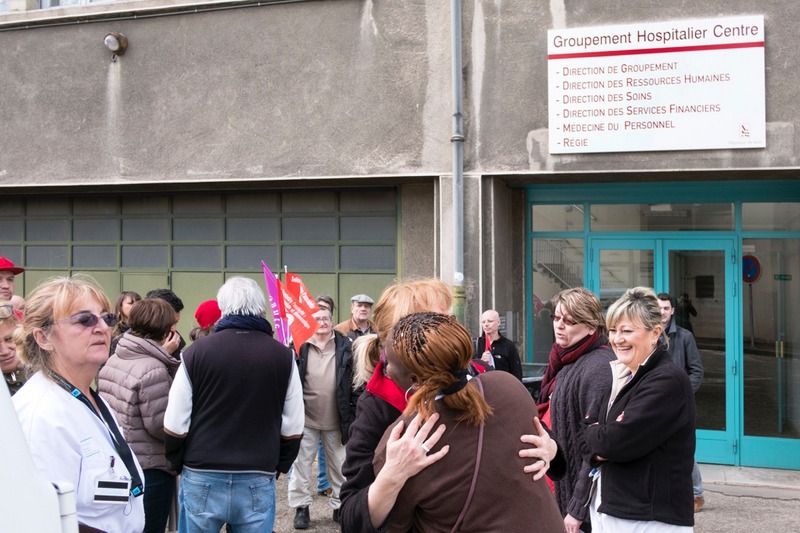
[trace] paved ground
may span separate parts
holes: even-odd
[[[706,505],[696,516],[695,533],[723,532],[728,533],[758,533],[762,532],[779,533],[796,532],[800,531],[800,490],[777,490],[773,493],[756,496],[741,494],[754,492],[748,488],[711,485],[706,485],[705,490]]]
[[[727,469],[727,479],[723,479],[724,473],[712,465],[701,465],[705,477],[718,482],[707,482],[705,486],[706,505],[696,516],[695,533],[777,533],[800,532],[800,472],[777,471],[765,469]],[[310,510],[311,518],[311,531],[318,533],[338,533],[341,529],[332,521],[328,498],[316,496]],[[281,476],[277,483],[277,509],[275,531],[279,533],[294,532],[293,526],[294,510],[288,507],[286,492],[286,476]],[[769,475],[776,472],[782,474],[780,479]],[[743,484],[750,481],[759,485]]]
[[[341,531],[339,525],[332,520],[332,508],[330,507],[329,498],[317,495],[314,500],[310,508],[311,526],[307,531],[318,533],[332,533]],[[288,533],[298,531],[293,528],[293,522],[295,510],[289,507],[287,493],[287,476],[281,475],[276,484],[277,489],[276,496],[276,518],[274,530],[278,533]],[[316,479],[316,463],[314,466],[314,479]]]

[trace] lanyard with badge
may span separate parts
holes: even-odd
[[[100,412],[98,412],[86,396],[78,389],[54,371],[47,372],[57,384],[63,388],[73,397],[80,401],[96,416],[103,422],[108,431],[115,449],[117,452],[131,477],[130,480],[119,478],[113,479],[115,458],[111,456],[109,467],[109,479],[98,479],[94,498],[95,502],[114,503],[128,503],[128,493],[136,498],[144,493],[144,487],[136,466],[131,449],[120,432],[119,428],[102,400],[94,390],[90,389]]]

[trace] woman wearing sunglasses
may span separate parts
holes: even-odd
[[[36,372],[12,399],[34,462],[47,479],[53,482],[69,482],[76,488],[77,522],[98,530],[125,533],[139,533],[144,529],[143,473],[107,404],[90,386],[100,367],[108,358],[111,329],[116,322],[107,296],[91,277],[53,278],[42,283],[29,295],[23,325],[14,335],[21,358]]]
[[[579,443],[584,426],[583,419],[589,413],[595,414],[599,412],[602,398],[611,385],[612,376],[610,362],[616,359],[606,336],[601,303],[595,294],[584,288],[571,288],[558,293],[552,300],[554,311],[552,318],[555,341],[550,352],[548,366],[544,375],[538,405],[539,413],[555,434],[557,441],[565,446],[568,465],[566,475],[555,483],[555,496],[564,520],[566,533],[591,532],[587,503],[591,484],[589,476],[590,468],[582,459]]]

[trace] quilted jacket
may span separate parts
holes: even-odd
[[[129,331],[119,340],[115,352],[100,371],[98,379],[98,390],[114,411],[125,438],[138,459],[143,469],[157,469],[169,471],[164,453],[164,435],[163,422],[171,384],[180,362],[166,353],[156,341],[133,336]]]

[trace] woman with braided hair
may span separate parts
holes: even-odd
[[[524,386],[513,375],[503,372],[489,372],[472,377],[467,368],[474,352],[470,334],[452,316],[433,313],[416,313],[401,319],[393,329],[385,345],[386,373],[401,388],[413,390],[401,420],[387,430],[375,453],[375,471],[380,472],[419,454],[435,457],[436,461],[406,481],[393,503],[388,530],[401,532],[414,531],[473,531],[564,532],[564,525],[552,494],[543,479],[532,481],[523,471],[527,461],[519,455],[520,438],[531,430],[530,422],[537,414],[536,405]],[[419,433],[412,438],[402,435],[404,425],[432,427],[432,433]]]
[[[451,286],[436,278],[421,278],[397,282],[385,289],[375,306],[373,316],[377,333],[361,336],[353,343],[354,371],[354,388],[365,388],[358,401],[355,421],[351,425],[342,472],[346,478],[341,490],[340,524],[343,531],[350,533],[371,533],[384,530],[390,519],[390,512],[397,496],[405,481],[447,454],[446,448],[435,454],[427,454],[417,446],[403,456],[403,461],[397,461],[376,475],[373,466],[376,448],[387,428],[393,425],[406,408],[412,389],[407,385],[400,387],[386,373],[384,348],[386,340],[396,323],[402,318],[412,313],[425,312],[448,313],[452,302]],[[536,481],[549,471],[555,480],[566,469],[566,460],[553,439],[530,416],[527,420],[529,433],[532,428],[537,433],[509,439],[517,445],[519,456],[528,459],[524,471]],[[408,443],[429,437],[438,415],[434,414],[423,424],[416,419],[407,424],[401,440]],[[441,426],[437,431],[443,432],[445,427]]]

